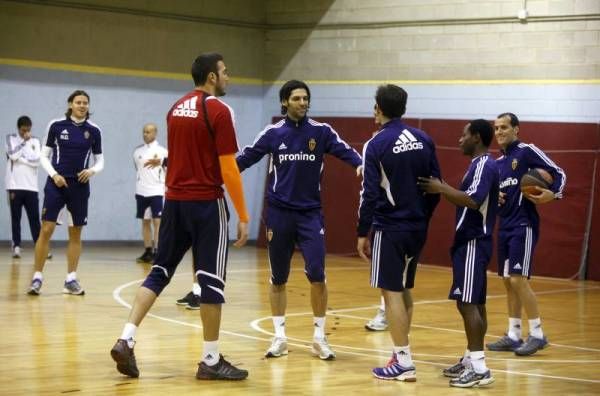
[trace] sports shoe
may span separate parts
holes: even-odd
[[[152,263],[153,259],[152,251],[146,250],[140,257],[136,258],[136,262],[139,263]]]
[[[86,293],[85,292],[82,288],[79,283],[75,278],[74,280],[73,280],[69,282],[65,281],[63,289],[63,293],[65,294],[78,295],[83,295]]]
[[[368,321],[365,325],[365,329],[372,331],[383,331],[387,329],[388,325],[385,314],[385,310],[379,308],[374,318]]]
[[[458,363],[450,367],[443,369],[442,373],[445,377],[454,378],[458,378],[465,370],[471,368],[463,363],[463,359],[461,358]]]
[[[192,301],[194,296],[193,292],[189,292],[187,295],[182,298],[175,301],[177,305],[186,306]]]
[[[538,351],[538,350],[543,349],[548,346],[548,342],[546,337],[544,336],[542,339],[529,335],[527,339],[519,348],[515,349],[515,354],[519,356],[526,356],[531,355]]]
[[[271,345],[265,354],[265,357],[269,358],[272,357],[279,357],[288,354],[287,343],[287,339],[282,337],[273,337]]]
[[[185,308],[189,310],[199,310],[201,309],[200,304],[200,296],[196,295],[192,293],[192,296],[187,305]]]
[[[51,260],[53,257],[53,255],[50,251],[47,255],[47,260]]]
[[[12,258],[17,259],[21,258],[21,250],[19,246],[15,246],[13,249],[13,253]]]
[[[487,348],[492,351],[514,351],[518,348],[523,344],[523,339],[516,341],[512,339],[507,335],[505,335],[497,341],[493,343],[486,344]]]
[[[471,369],[466,369],[459,377],[453,378],[449,381],[449,385],[453,387],[458,387],[465,388],[477,386],[484,386],[493,383],[495,379],[492,377],[490,369],[480,375]]]
[[[139,377],[139,371],[137,367],[134,351],[133,347],[129,347],[127,340],[122,339],[118,339],[113,347],[110,352],[112,358],[117,364],[117,370],[121,373],[125,375],[130,377],[135,378]]]
[[[311,351],[313,355],[317,356],[323,360],[333,360],[336,356],[329,346],[326,338],[320,339],[314,337]]]
[[[378,367],[373,369],[372,372],[374,376],[380,379],[389,380],[396,380],[408,382],[416,382],[416,370],[414,366],[410,367],[404,367],[400,365],[394,356],[388,363],[385,367]]]
[[[40,290],[42,286],[42,280],[40,279],[34,278],[31,282],[30,288],[28,292],[26,293],[29,295],[38,295],[40,294]]]
[[[248,374],[248,370],[239,369],[224,359],[223,355],[220,355],[219,363],[211,367],[204,362],[199,363],[198,370],[195,377],[200,380],[242,380],[247,378]]]

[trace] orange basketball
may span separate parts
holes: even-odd
[[[537,192],[535,186],[547,189],[549,188],[553,181],[553,177],[545,170],[540,168],[530,169],[530,170],[522,176],[520,183],[520,187],[521,191],[525,194],[536,194]]]

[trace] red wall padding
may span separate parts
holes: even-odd
[[[522,122],[520,136],[524,142],[533,142],[544,151],[564,169],[567,175],[567,185],[564,192],[565,198],[540,207],[541,225],[541,235],[534,260],[534,274],[539,275],[561,277],[574,277],[578,272],[581,258],[592,188],[592,175],[595,167],[600,171],[600,158],[594,164],[600,145],[598,124],[568,123]],[[327,251],[332,254],[355,255],[357,211],[360,183],[352,168],[329,155],[326,159],[321,188],[326,230]],[[467,120],[406,119],[405,123],[425,130],[435,140],[443,178],[449,183],[457,187],[470,161],[458,150],[458,139]],[[426,245],[420,262],[450,266],[448,251],[453,238],[455,207],[443,199],[432,219]],[[371,118],[319,118],[318,121],[330,123],[345,141],[361,153],[363,144],[377,128]],[[595,206],[589,256],[588,279],[600,279],[600,205]],[[259,246],[265,246],[263,224],[259,236]],[[596,181],[596,190],[600,195],[600,172]],[[495,257],[489,269],[496,269]],[[497,147],[493,144],[492,151],[498,156]]]
[[[595,157],[595,177],[594,202],[592,214],[592,218],[589,245],[589,251],[587,265],[587,270],[586,279],[600,280],[600,153],[597,153]],[[600,125],[598,125],[597,140],[597,146],[600,147]]]

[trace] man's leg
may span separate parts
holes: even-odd
[[[22,205],[23,205],[22,198],[19,191],[13,190],[8,190],[8,196],[10,208],[11,222],[12,239],[13,255],[14,258],[20,258],[21,230],[20,223],[21,225]]]
[[[542,329],[540,316],[537,301],[535,294],[531,288],[529,281],[526,276],[517,276],[515,275],[510,278],[512,287],[518,295],[522,303],[528,318],[529,326],[529,335],[524,344],[515,350],[516,355],[525,356],[533,354],[539,350],[545,348],[548,344],[547,340],[543,333]]]
[[[36,242],[39,236],[41,225],[40,221],[39,204],[38,193],[33,191],[27,191],[25,203],[25,208],[33,241]]]
[[[395,346],[405,346],[409,345],[408,337],[410,322],[410,317],[405,302],[410,296],[410,292],[406,290],[402,292],[398,292],[387,290],[383,290],[383,295],[385,300],[386,312],[391,337]]]

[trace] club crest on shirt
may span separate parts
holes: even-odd
[[[267,238],[267,240],[269,243],[272,239],[273,237],[273,231],[272,229],[268,229],[266,234]]]
[[[84,131],[84,137],[85,139],[89,139],[90,135],[89,131],[85,130],[87,131]]]
[[[316,147],[316,140],[314,138],[310,138],[308,142],[308,147],[310,151],[314,151],[314,150]]]
[[[511,166],[513,171],[516,170],[516,169],[518,165],[518,161],[516,158],[512,160]]]

